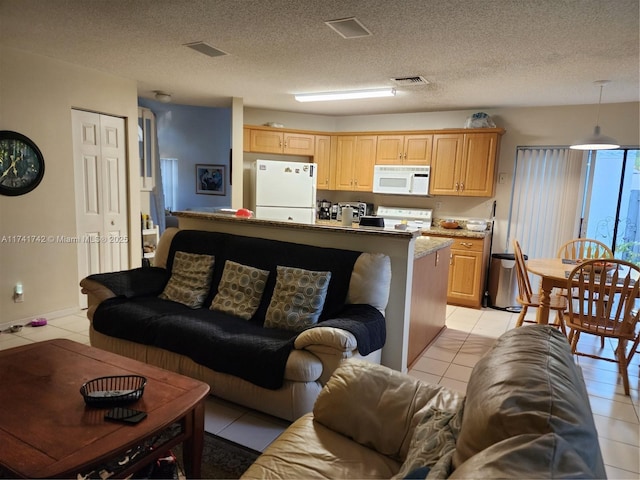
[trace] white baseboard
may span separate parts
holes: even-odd
[[[56,311],[39,314],[32,316],[27,317],[9,322],[0,324],[0,330],[4,330],[12,325],[25,325],[36,318],[46,318],[48,321],[53,319],[75,314],[79,313],[84,310],[79,307],[74,307],[70,308]]]

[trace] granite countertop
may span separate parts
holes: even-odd
[[[444,248],[453,244],[453,240],[451,238],[435,237],[428,236],[423,234],[422,236],[417,238],[414,253],[414,260],[423,257],[443,248]]]
[[[346,226],[342,226],[341,222],[333,220],[319,220],[314,224],[309,224],[290,222],[258,219],[256,218],[241,218],[231,214],[227,214],[190,211],[178,211],[172,213],[178,217],[216,221],[241,223],[257,225],[293,228],[293,229],[310,230],[340,231],[345,233],[349,233],[361,235],[379,235],[410,238],[420,236],[420,231],[386,230],[376,228],[360,227],[357,223],[353,223],[351,227]]]
[[[468,230],[464,228],[452,229],[447,229],[440,227],[433,226],[427,230],[422,230],[422,235],[429,235],[444,236],[453,238],[458,237],[474,238],[483,239],[491,233],[491,230],[479,231],[474,231]]]

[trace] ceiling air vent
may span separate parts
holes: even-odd
[[[430,83],[424,77],[420,76],[410,76],[408,77],[399,77],[391,79],[398,85],[401,86],[427,85]]]
[[[359,38],[373,35],[361,22],[354,17],[334,20],[323,22],[335,31],[345,39]]]
[[[211,57],[215,57],[228,55],[228,53],[224,52],[213,47],[201,41],[196,42],[184,44],[184,46],[191,48],[198,52]]]

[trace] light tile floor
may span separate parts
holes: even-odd
[[[608,476],[615,479],[640,478],[640,422],[639,377],[640,355],[636,355],[630,367],[631,396],[624,396],[616,364],[582,357],[577,358],[585,380]],[[449,306],[447,310],[446,328],[412,367],[409,374],[425,381],[443,385],[464,393],[473,366],[501,334],[515,326],[517,314],[491,309],[478,310]],[[273,441],[288,426],[287,422],[210,396],[206,405],[205,430],[260,451]],[[84,311],[75,314],[49,320],[49,324],[43,327],[24,327],[20,333],[0,333],[0,350],[52,338],[67,338],[89,345],[88,324]],[[599,340],[584,336],[580,343],[595,349],[599,348]],[[605,347],[612,350],[612,345],[608,342]],[[535,315],[535,310],[529,314],[532,320]]]

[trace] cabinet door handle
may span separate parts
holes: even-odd
[[[455,184],[455,191],[458,191],[459,187],[459,185],[457,181]]]
[[[473,246],[473,243],[467,242],[460,242],[460,245],[466,247],[470,248],[471,247]]]
[[[461,183],[460,186],[460,191],[463,191],[464,189],[464,183]]]

